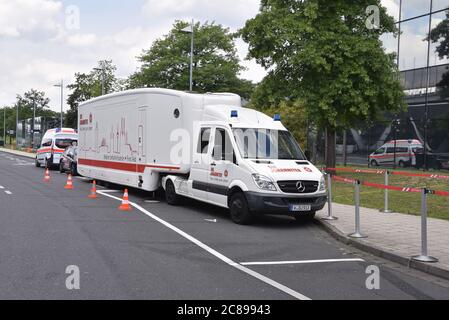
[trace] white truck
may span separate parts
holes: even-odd
[[[138,89],[102,96],[79,105],[79,144],[78,167],[79,174],[88,178],[106,181],[152,192],[162,187],[165,191],[167,204],[178,205],[183,196],[229,209],[233,221],[239,224],[249,224],[257,214],[271,214],[290,215],[300,219],[311,219],[328,202],[324,175],[307,160],[296,141],[282,124],[278,115],[272,118],[254,110],[243,108],[240,96],[232,94],[196,94],[164,89]]]

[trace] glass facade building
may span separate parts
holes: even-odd
[[[352,130],[346,134],[346,140],[341,134],[337,139],[337,153],[343,154],[343,140],[347,141],[348,147],[347,164],[368,164],[373,165],[370,160],[370,155],[389,141],[402,140],[420,140],[422,144],[427,146],[417,166],[432,168],[449,168],[449,101],[442,92],[440,83],[445,75],[449,78],[449,60],[447,56],[441,57],[436,51],[444,39],[439,39],[439,42],[433,43],[428,38],[429,32],[446,20],[449,27],[449,0],[382,0],[382,4],[387,10],[390,15],[394,17],[400,33],[396,37],[392,34],[384,35],[382,41],[387,52],[396,54],[401,81],[405,89],[408,110],[400,115],[387,116],[385,121],[376,123],[367,129],[359,130]],[[398,166],[394,161],[390,165]],[[339,156],[339,163],[344,159]],[[318,149],[318,155],[323,152]],[[449,98],[449,91],[445,94]]]

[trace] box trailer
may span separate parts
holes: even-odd
[[[324,175],[307,160],[296,141],[282,124],[277,114],[272,118],[254,110],[243,108],[240,96],[233,94],[196,94],[164,89],[138,89],[103,96],[83,103],[79,106],[79,144],[78,167],[79,174],[89,178],[106,181],[148,191],[155,191],[161,187],[165,190],[167,202],[172,205],[178,205],[183,196],[230,209],[232,219],[237,223],[244,224],[250,223],[256,214],[272,214],[291,215],[299,219],[309,219],[325,206],[327,199]]]

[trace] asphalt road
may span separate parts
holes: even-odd
[[[368,255],[337,242],[313,224],[299,224],[290,218],[278,217],[263,217],[253,226],[239,226],[232,223],[225,210],[188,200],[182,207],[170,207],[160,198],[153,199],[151,194],[130,190],[131,202],[136,205],[132,213],[118,211],[121,188],[116,186],[100,186],[98,200],[87,199],[91,185],[79,177],[74,180],[75,190],[69,192],[63,188],[67,177],[56,171],[51,171],[51,184],[43,183],[44,170],[35,168],[32,160],[0,153],[0,299],[83,299],[220,300],[369,299],[449,299],[449,283]],[[80,290],[68,290],[66,286],[66,267],[76,265],[80,271]],[[366,269],[372,265],[380,267],[380,290],[368,290]],[[311,263],[310,260],[330,260],[339,260],[335,262],[322,261]]]

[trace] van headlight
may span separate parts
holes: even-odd
[[[275,185],[271,179],[265,176],[258,174],[253,174],[252,176],[254,181],[259,188],[263,190],[272,191],[277,191],[277,189]]]
[[[320,186],[319,191],[326,191],[326,180],[324,176],[323,175],[320,182]]]

